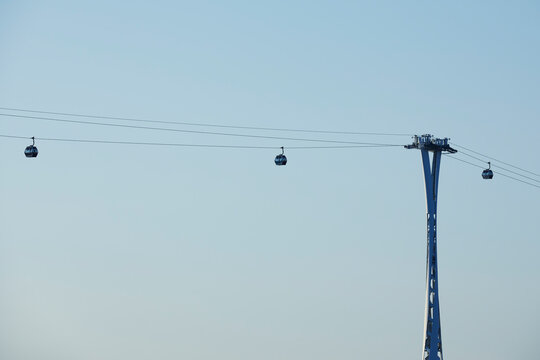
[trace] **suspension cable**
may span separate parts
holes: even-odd
[[[286,132],[312,133],[327,134],[356,135],[385,136],[413,136],[412,134],[398,133],[366,132],[340,131],[304,129],[281,128],[259,127],[249,126],[227,125],[203,123],[184,122],[174,121],[154,120],[138,118],[95,115],[76,113],[47,111],[5,107],[0,107],[0,110],[4,110],[40,114],[56,115],[74,117],[96,119],[101,119],[125,121],[145,123],[168,124],[190,126],[207,127],[252,130]]]
[[[327,143],[343,144],[358,145],[390,145],[386,144],[361,142],[323,139],[298,138],[284,137],[248,134],[230,133],[205,131],[155,127],[108,123],[91,121],[87,121],[64,119],[53,118],[37,116],[33,116],[10,114],[0,113],[0,116],[38,120],[57,122],[91,125],[103,126],[121,128],[162,131],[184,133],[211,135],[225,136],[249,138],[297,141]],[[402,145],[395,144],[391,146],[404,146]]]
[[[524,175],[506,168],[502,167],[498,165],[491,164],[492,167],[494,168],[498,168],[513,174],[520,176],[538,183],[540,183],[540,180]],[[483,159],[481,159],[472,155],[471,155],[466,152],[462,150],[460,153],[476,160],[484,162],[483,161]]]
[[[452,146],[453,145],[457,147],[471,152],[484,157],[501,163],[514,168],[522,171],[536,176],[540,176],[540,174],[536,173],[508,163],[489,156],[475,151],[471,149],[465,147],[452,142]]]
[[[470,165],[479,168],[483,169],[484,167],[473,163],[466,160],[461,159],[455,155],[451,154],[445,154],[447,157]],[[528,185],[538,188],[540,188],[540,186],[520,179],[514,177],[503,173],[498,172],[497,175],[500,175]]]
[[[90,139],[60,138],[36,137],[34,138],[39,141],[68,142],[82,143],[105,144],[130,145],[153,146],[189,147],[221,148],[242,149],[279,149],[282,147],[276,146],[260,146],[238,145],[203,144],[171,143],[149,142],[125,141]],[[303,150],[316,149],[342,149],[365,148],[395,147],[402,145],[384,144],[365,144],[361,145],[346,145],[324,146],[287,146],[287,149]],[[0,137],[6,138],[25,139],[32,139],[32,137],[0,134]]]

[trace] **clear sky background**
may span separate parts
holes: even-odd
[[[0,116],[0,134],[30,137],[262,146],[276,149],[225,149],[125,146],[38,141],[39,158],[27,160],[22,153],[29,140],[0,138],[0,357],[7,360],[284,359],[420,359],[425,298],[425,196],[419,151],[400,148],[286,150],[293,146],[315,145],[293,141],[238,138],[69,124]],[[540,5],[535,1],[372,2],[282,1],[113,2],[109,1],[4,1],[0,1],[0,106],[21,108],[227,125],[416,134],[430,133],[539,174],[540,86]],[[540,189],[498,175],[491,181],[481,180],[482,163],[458,153],[461,159],[479,164],[480,169],[444,156],[440,176],[438,234],[440,295],[444,357],[448,359],[540,359],[540,248],[538,232]],[[366,136],[269,133],[265,135],[408,144],[410,136]],[[290,164],[276,168],[272,159],[284,145]],[[526,181],[538,185],[540,177],[530,174]]]

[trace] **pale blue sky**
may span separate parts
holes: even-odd
[[[170,148],[38,142],[40,154],[34,161],[23,158],[26,140],[0,139],[0,319],[0,358],[13,360],[220,359],[418,359],[421,355],[425,285],[425,203],[419,151],[400,148],[312,150],[288,150],[289,164],[281,169],[272,164],[279,146],[307,145],[289,141],[256,140],[63,124],[0,116],[0,134],[43,137],[268,146],[277,150]],[[540,139],[540,5],[535,1],[418,2],[244,1],[213,2],[7,1],[0,1],[0,106],[228,125],[422,134],[427,132],[540,174],[537,145]],[[540,189],[496,175],[492,182],[483,181],[478,168],[444,157],[441,170],[438,226],[442,333],[445,359],[539,359],[540,317],[540,247],[537,229]],[[327,138],[405,144],[409,137],[323,136]]]

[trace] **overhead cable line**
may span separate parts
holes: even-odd
[[[455,155],[451,154],[445,154],[447,157],[470,165],[479,168],[483,169],[484,167],[473,163],[469,161],[461,159]],[[497,175],[500,175],[528,185],[538,188],[540,188],[540,186],[520,179],[514,177],[503,173],[498,172]]]
[[[260,127],[248,126],[228,125],[201,123],[185,122],[173,121],[155,120],[136,118],[95,115],[75,113],[46,111],[4,107],[0,107],[0,110],[14,111],[41,114],[56,115],[74,117],[97,119],[101,119],[136,122],[147,123],[166,124],[203,127],[225,128],[232,129],[255,130],[265,131],[288,132],[313,133],[326,134],[355,135],[386,136],[412,136],[412,134],[396,133],[368,132],[339,131],[325,130],[300,129],[284,128],[278,128]]]
[[[0,116],[79,124],[149,130],[199,134],[251,138],[297,141],[342,144],[347,145],[331,146],[288,146],[289,149],[321,149],[367,147],[378,147],[403,146],[396,144],[359,142],[328,139],[296,138],[248,134],[218,132],[142,126],[133,125],[57,118],[0,113]],[[64,112],[57,112],[7,107],[0,107],[0,110],[6,110],[38,114],[45,114],[79,118],[100,119],[135,122],[192,126],[222,128],[249,130],[266,131],[295,132],[326,134],[355,135],[398,136],[411,136],[411,134],[397,133],[363,132],[320,130],[259,127],[185,122],[153,120],[147,119],[124,117],[106,116]],[[140,142],[98,140],[42,138],[39,140],[119,144],[134,145],[179,146],[205,147],[266,149],[275,148],[268,146],[221,145],[205,144],[150,143]],[[535,176],[540,177],[540,174],[522,168],[475,151],[452,142],[452,145]],[[492,166],[538,183],[540,180],[521,174],[498,165]],[[484,160],[462,151],[460,152],[476,160],[484,162]],[[529,184],[529,183],[504,174],[498,173],[504,176]],[[455,159],[465,162],[465,160]]]
[[[276,149],[281,147],[275,146],[258,146],[230,145],[208,144],[197,144],[175,143],[140,142],[132,141],[120,141],[106,140],[84,139],[35,137],[35,140],[43,141],[70,142],[84,143],[103,144],[131,145],[152,146],[163,146],[186,147],[222,148],[243,149]],[[364,148],[394,147],[395,145],[376,144],[378,145],[348,145],[326,146],[288,146],[287,149],[296,149],[300,150],[317,149],[341,149]],[[25,139],[34,139],[30,137],[0,134],[0,137],[6,138]]]
[[[34,137],[0,134],[0,137],[5,138],[46,141],[59,142],[71,142],[82,143],[105,144],[128,145],[151,146],[191,147],[206,148],[218,148],[241,149],[275,149],[280,147],[272,146],[255,146],[233,145],[205,144],[166,143],[141,142],[131,141],[119,141],[107,140],[85,139],[63,138]],[[375,145],[347,145],[325,146],[291,146],[286,149],[310,150],[308,149],[339,149],[368,148],[393,147],[397,145],[389,144],[377,144]],[[458,158],[456,155],[448,154],[444,154],[451,158],[478,168],[483,168],[483,166],[475,164],[469,161]],[[502,173],[497,174],[525,184],[538,188],[540,188],[540,186]]]
[[[536,182],[540,184],[540,180],[524,175],[509,169],[493,164],[491,164],[492,167],[501,169],[508,172],[525,178]],[[477,157],[469,154],[466,152],[462,150],[460,153],[474,159],[479,161],[484,162],[484,160]]]
[[[538,176],[540,177],[540,174],[518,167],[508,163],[489,156],[475,151],[471,149],[465,147],[452,142],[452,146],[453,145],[457,147],[471,152],[489,159],[500,162],[501,163],[514,168],[533,175]]]
[[[327,143],[357,145],[369,145],[400,146],[404,146],[400,144],[390,144],[372,143],[323,139],[295,138],[249,134],[229,133],[192,130],[166,128],[120,124],[107,123],[91,121],[87,121],[63,119],[35,116],[21,115],[0,113],[0,116],[38,120],[67,123],[113,127],[147,130],[199,134],[225,136],[249,138],[280,140]]]

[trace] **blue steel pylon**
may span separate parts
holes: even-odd
[[[426,194],[427,222],[427,249],[426,272],[426,298],[424,328],[422,360],[443,360],[440,313],[439,306],[438,274],[437,257],[437,202],[438,184],[441,156],[442,152],[446,151],[452,153],[458,152],[449,146],[447,138],[443,139],[434,138],[430,135],[424,135],[420,136],[415,136],[413,144],[404,147],[411,149],[415,148],[421,150]],[[431,167],[429,152],[433,153]]]

